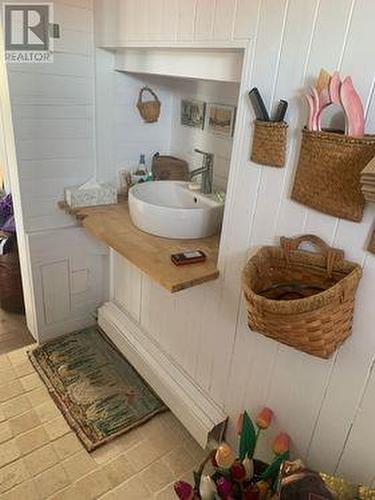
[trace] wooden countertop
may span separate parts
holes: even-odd
[[[59,202],[59,207],[75,217],[88,232],[101,241],[108,245],[155,281],[172,293],[216,279],[219,274],[217,263],[219,240],[219,235],[207,238],[192,240],[177,240],[158,237],[144,232],[136,228],[131,221],[127,203],[121,203],[113,205],[72,209],[63,202]],[[173,264],[170,259],[171,254],[196,249],[204,251],[208,257],[207,262],[178,267]]]

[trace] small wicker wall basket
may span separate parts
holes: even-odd
[[[311,131],[304,129],[301,148],[292,194],[292,198],[297,201],[327,214],[357,222],[362,219],[365,202],[360,186],[360,173],[375,155],[375,135],[367,135],[360,138],[350,137],[340,133]]]
[[[262,247],[249,261],[243,270],[242,285],[247,306],[249,327],[253,330],[261,333],[266,336],[312,355],[327,359],[351,333],[355,295],[362,273],[360,265],[345,260],[343,251],[329,247],[323,240],[313,235],[306,235],[295,238],[281,238],[279,246]],[[319,252],[300,250],[300,245],[306,242],[312,243],[318,248]]]
[[[285,159],[287,142],[287,134],[288,124],[285,122],[270,122],[255,120],[254,125],[254,133],[252,147],[251,160],[256,163],[276,167],[283,167],[285,163]]]
[[[160,114],[161,107],[161,103],[158,97],[154,91],[150,87],[144,86],[140,91],[137,104],[137,107],[143,119],[147,123],[153,123],[158,121]],[[153,97],[153,100],[147,101],[143,101],[143,94],[146,92],[150,93]]]

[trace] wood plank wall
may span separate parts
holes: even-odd
[[[269,441],[278,430],[285,429],[292,435],[294,452],[306,459],[313,466],[329,472],[344,473],[348,478],[375,485],[375,434],[372,427],[375,416],[374,336],[375,257],[365,251],[368,236],[375,214],[374,208],[368,207],[361,225],[336,219],[296,204],[289,197],[300,141],[300,131],[306,120],[306,112],[301,95],[323,67],[330,71],[339,69],[343,75],[352,75],[366,106],[367,130],[375,133],[375,104],[374,83],[375,71],[373,18],[375,14],[375,3],[371,0],[251,0],[237,4],[255,13],[249,24],[243,25],[238,17],[239,31],[255,34],[249,59],[245,63],[247,86],[257,85],[262,91],[269,107],[278,99],[285,98],[290,102],[289,120],[290,132],[286,169],[274,169],[255,165],[248,161],[252,118],[249,108],[243,104],[238,124],[242,134],[233,141],[237,152],[232,162],[220,260],[221,278],[216,282],[170,296],[120,258],[116,256],[114,268],[122,267],[122,278],[129,282],[117,291],[117,300],[128,309],[162,348],[177,360],[182,368],[234,418],[245,407],[255,412],[265,404],[273,408],[277,416],[273,431],[260,447],[264,457]],[[317,359],[283,346],[248,330],[240,288],[240,273],[250,251],[262,244],[276,243],[281,235],[292,235],[315,232],[329,243],[344,249],[348,257],[363,264],[364,274],[358,295],[353,335],[329,361]],[[198,14],[201,33],[209,29],[211,12],[207,10]],[[229,437],[234,440],[233,426]],[[244,104],[246,97],[244,93],[240,98]],[[224,9],[227,2],[218,2]],[[207,0],[197,2],[206,6]]]
[[[25,230],[30,231],[51,229],[73,225],[72,220],[57,208],[57,201],[63,197],[63,190],[66,186],[79,184],[91,178],[95,171],[94,138],[94,81],[93,16],[91,0],[54,0],[54,21],[60,25],[61,38],[55,40],[54,62],[50,64],[7,64],[8,71],[16,141]]]
[[[54,62],[50,64],[7,64],[14,124],[24,226],[27,242],[28,258],[32,272],[32,286],[35,296],[36,322],[28,322],[34,337],[40,341],[92,324],[97,306],[102,303],[107,295],[107,248],[99,244],[74,225],[74,220],[58,209],[57,202],[63,198],[64,187],[80,184],[91,178],[95,173],[94,114],[94,83],[93,9],[92,0],[54,0],[53,4],[54,10],[54,21],[60,25],[61,38],[55,40]]]

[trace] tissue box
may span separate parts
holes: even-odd
[[[100,205],[117,204],[117,192],[116,187],[110,184],[88,183],[81,186],[71,187],[65,189],[65,202],[72,208],[76,208]]]

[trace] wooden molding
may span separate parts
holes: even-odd
[[[372,234],[370,242],[368,247],[368,251],[369,251],[374,254],[375,254],[375,229],[374,229]]]
[[[132,48],[117,50],[115,58],[115,69],[120,71],[177,77],[205,79],[217,81],[240,82],[243,58],[243,50],[237,49],[228,50],[216,49],[158,48],[146,48],[142,49]]]
[[[99,325],[134,367],[156,392],[202,447],[206,446],[211,432],[226,421],[226,416],[221,409],[180,367],[169,355],[162,351],[161,347],[151,339],[138,323],[134,321],[131,317],[112,302],[108,302],[99,309],[98,321]]]

